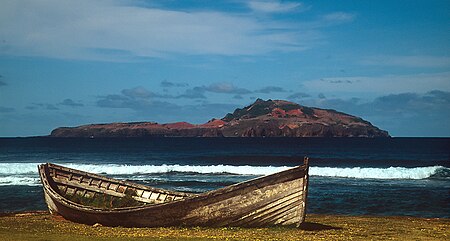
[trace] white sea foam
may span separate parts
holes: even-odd
[[[242,166],[222,165],[207,165],[203,166],[199,165],[121,165],[117,164],[99,165],[91,165],[66,165],[70,167],[96,173],[105,173],[114,175],[129,174],[147,174],[158,173],[179,172],[207,174],[222,173],[227,173],[243,175],[265,175],[291,168],[286,166],[281,167],[263,166],[252,166],[246,165]]]
[[[38,163],[0,163],[0,175],[5,175],[24,174],[30,174],[37,173],[37,169]]]
[[[241,175],[265,175],[287,169],[291,167],[284,166],[280,167],[264,166],[252,166],[246,165],[242,166],[222,165],[207,165],[203,166],[199,165],[137,165],[111,164],[78,164],[70,163],[68,164],[61,164],[67,167],[81,170],[94,173],[104,173],[112,175],[150,174],[155,173],[182,172],[186,172],[206,174],[211,173],[211,174],[218,173],[229,173]],[[0,175],[28,174],[37,173],[37,163],[0,163]]]
[[[122,175],[129,176],[164,173],[176,172],[185,173],[214,174],[227,173],[239,175],[265,175],[285,170],[291,167],[286,166],[279,167],[269,166],[250,166],[246,165],[242,166],[224,165],[137,165],[112,164],[87,164],[65,163],[64,166],[89,172],[110,175]],[[434,177],[450,179],[450,168],[440,166],[418,167],[409,168],[405,167],[373,168],[369,168],[355,167],[351,168],[331,167],[316,167],[312,166],[309,173],[311,176],[334,177],[364,179],[424,179]],[[0,163],[0,185],[39,185],[39,179],[37,171],[37,163]]]
[[[35,186],[40,185],[40,182],[39,177],[33,177],[13,176],[8,176],[6,177],[0,177],[0,186],[22,185],[31,186]]]
[[[336,177],[349,178],[372,179],[424,179],[429,178],[443,170],[448,170],[450,169],[440,166],[430,166],[428,167],[416,167],[412,168],[400,167],[378,168],[365,168],[357,167],[349,168],[327,167],[311,167],[309,172],[311,176]]]

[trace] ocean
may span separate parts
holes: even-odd
[[[50,162],[90,172],[103,174],[114,178],[130,180],[155,187],[188,192],[204,192],[286,169],[301,164],[304,156],[310,157],[310,176],[307,213],[351,215],[398,216],[433,217],[450,218],[450,138],[244,138],[132,138],[100,139],[33,137],[35,138],[0,138],[0,213],[39,210],[46,210],[42,190],[37,171],[37,164]]]

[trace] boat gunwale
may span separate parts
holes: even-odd
[[[98,208],[77,203],[66,198],[51,187],[50,183],[42,182],[46,174],[44,169],[53,166],[59,167],[80,173],[85,173],[103,179],[111,180],[115,182],[122,182],[125,184],[132,184],[149,188],[148,186],[131,182],[111,178],[95,174],[50,163],[42,164],[38,166],[41,180],[45,189],[50,191],[52,198],[58,200],[65,205],[80,211],[99,214],[124,213],[162,207],[169,205],[174,205],[180,202],[200,201],[220,195],[231,192],[264,182],[265,179],[271,179],[277,176],[283,176],[300,171],[304,172],[299,179],[302,178],[307,178],[308,174],[309,164],[308,158],[304,157],[304,164],[271,174],[258,177],[242,182],[236,183],[228,186],[202,193],[189,195],[182,199],[162,203],[150,204],[139,206],[116,208]],[[164,189],[157,189],[166,192],[172,192]],[[54,182],[52,176],[48,177]],[[182,193],[186,195],[190,193]]]

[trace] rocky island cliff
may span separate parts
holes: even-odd
[[[74,127],[60,127],[51,132],[51,137],[87,137],[91,138],[100,137],[389,137],[388,132],[375,127],[369,122],[358,117],[332,110],[313,108],[282,100],[265,100],[258,99],[253,104],[228,114],[223,119],[213,119],[203,124],[192,124],[184,122],[161,124],[150,122],[114,123],[106,124],[93,124]]]

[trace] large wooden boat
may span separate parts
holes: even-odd
[[[251,227],[282,226],[298,226],[304,221],[308,181],[308,159],[305,157],[303,165],[280,172],[200,194],[187,193],[164,190],[121,180],[118,180],[53,164],[43,164],[38,167],[44,191],[45,200],[51,213],[60,215],[69,220],[90,225],[97,223],[107,226],[140,227],[183,226],[206,226],[215,227],[228,226]],[[112,204],[125,200],[132,206],[118,207]],[[103,201],[107,206],[93,205],[95,199]]]

